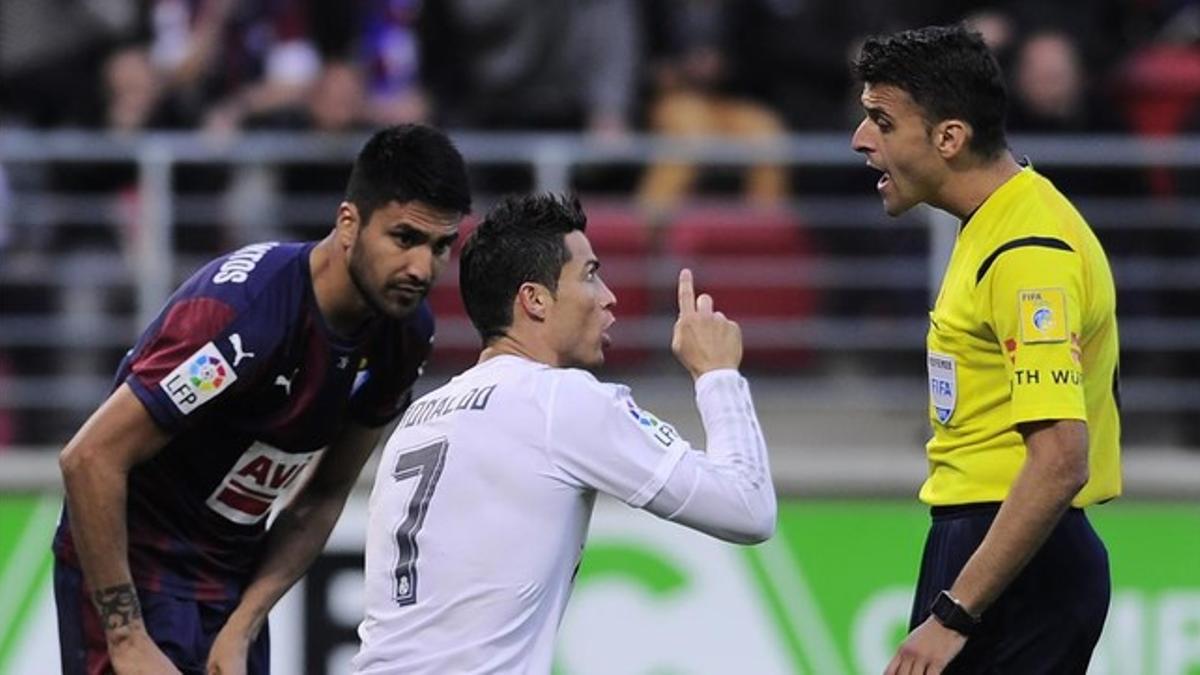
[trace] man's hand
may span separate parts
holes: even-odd
[[[108,650],[114,671],[119,675],[177,675],[181,673],[148,635],[143,626],[139,625],[115,637],[112,631],[108,637]]]
[[[908,636],[886,668],[884,675],[939,675],[958,654],[966,643],[967,637],[942,625],[936,618],[930,616]]]
[[[250,640],[242,631],[235,628],[228,622],[218,634],[214,641],[209,654],[206,670],[207,675],[244,675],[247,671],[247,663]]]
[[[686,268],[680,271],[678,286],[679,316],[674,328],[672,350],[682,365],[696,378],[712,370],[727,368],[735,369],[740,365],[743,349],[741,332],[738,324],[727,319],[722,312],[714,311],[712,297],[706,294],[695,296],[691,271]]]

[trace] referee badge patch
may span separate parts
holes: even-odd
[[[954,357],[930,351],[927,356],[930,397],[931,405],[938,421],[944,425],[950,420],[955,409],[957,388],[956,379],[956,365]]]
[[[1025,289],[1018,292],[1021,341],[1026,344],[1065,342],[1068,337],[1067,309],[1065,292],[1062,288]]]

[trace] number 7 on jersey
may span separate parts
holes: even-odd
[[[439,438],[426,445],[400,453],[392,473],[393,480],[399,482],[416,479],[417,484],[409,499],[404,518],[395,530],[395,540],[397,544],[396,564],[394,570],[394,597],[399,606],[415,604],[418,578],[416,565],[419,553],[415,539],[423,524],[429,504],[444,465],[448,442],[445,438]]]

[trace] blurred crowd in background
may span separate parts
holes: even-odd
[[[959,2],[940,0],[215,0],[7,0],[0,4],[0,125],[6,128],[79,128],[128,132],[145,129],[197,130],[217,134],[246,130],[360,131],[387,124],[426,121],[452,130],[581,132],[603,140],[641,132],[678,136],[719,136],[766,141],[794,131],[850,131],[861,117],[848,65],[865,35],[930,24],[963,21],[983,33],[1010,79],[1009,130],[1018,133],[1130,133],[1156,136],[1200,131],[1200,6],[1195,0],[1095,0]],[[686,165],[654,166],[619,186],[647,205],[671,205],[694,189],[698,171]],[[781,167],[763,166],[747,170],[742,194],[759,204],[787,198],[794,177]],[[1084,183],[1092,192],[1143,190],[1161,196],[1186,191],[1169,175]]]
[[[673,136],[719,136],[767,142],[793,131],[850,131],[861,117],[848,64],[866,35],[935,23],[964,21],[984,34],[1010,79],[1012,132],[1169,134],[1200,132],[1200,3],[1193,0],[1096,0],[957,2],[942,0],[174,0],[7,0],[0,4],[0,126],[7,128],[79,128],[128,132],[146,129],[197,130],[214,134],[251,130],[350,132],[401,122],[429,122],[451,130],[580,132],[601,140],[644,132]],[[615,188],[645,205],[668,207],[695,190],[701,175],[693,166],[653,165],[633,177],[604,175],[585,189]],[[1163,173],[1147,176],[1113,176],[1064,185],[1067,190],[1174,195],[1191,187]],[[772,203],[789,197],[796,177],[780,166],[757,166],[748,169],[739,190],[754,203]],[[519,185],[495,177],[477,182],[486,192],[519,189]]]
[[[136,129],[356,129],[407,121],[429,121],[448,128],[572,130],[615,136],[632,130],[760,135],[786,130],[846,130],[859,118],[848,63],[864,35],[962,19],[983,33],[1011,77],[1013,131],[1058,132],[1164,132],[1198,129],[1200,115],[1192,104],[1200,91],[1200,4],[1189,0],[1086,0],[986,2],[927,0],[321,0],[6,0],[0,7],[0,120],[6,126]],[[778,188],[765,175],[754,188],[765,195]]]
[[[240,131],[358,133],[387,124],[424,121],[450,130],[571,132],[603,144],[646,133],[674,137],[719,136],[768,143],[794,132],[828,132],[848,139],[862,115],[849,65],[866,35],[965,20],[991,44],[1010,82],[1009,130],[1014,133],[1171,135],[1200,133],[1200,0],[1014,0],[994,2],[924,0],[1,0],[0,5],[0,131],[81,129],[127,135],[146,130],[183,130],[228,137]],[[870,218],[883,219],[871,188],[877,175],[863,168],[771,164],[713,171],[682,163],[576,168],[570,188],[611,201],[586,203],[593,219],[624,227],[591,230],[605,254],[624,255],[639,275],[666,254],[677,261],[700,254],[739,255],[747,270],[774,275],[759,289],[733,285],[723,298],[780,322],[764,328],[755,354],[766,371],[860,370],[917,377],[923,361],[870,347],[849,358],[813,359],[805,349],[777,350],[786,322],[814,315],[871,322],[891,331],[889,321],[924,317],[928,290],[922,270],[895,269],[903,259],[923,261],[930,248],[925,223],[890,226],[887,238],[855,223],[851,204],[837,227],[800,208],[830,197],[870,199]],[[0,403],[0,445],[56,442],[80,420],[35,413],[59,404],[77,416],[90,405],[63,403],[39,388],[43,375],[58,375],[65,392],[78,374],[107,378],[128,343],[119,339],[85,364],[71,345],[37,345],[10,319],[38,312],[130,314],[131,294],[96,288],[87,298],[45,280],[46,259],[100,248],[132,267],[131,233],[139,227],[137,167],[133,163],[77,161],[0,164],[0,309],[10,317],[8,355],[0,350],[0,380],[26,382],[22,416]],[[321,237],[347,178],[348,157],[317,163],[281,165],[175,165],[170,189],[178,196],[176,225],[208,220],[214,228],[177,227],[173,244],[191,263],[251,241]],[[1122,167],[1051,170],[1049,174],[1070,196],[1149,198],[1163,204],[1200,194],[1200,171]],[[1163,221],[1153,232],[1134,221],[1100,232],[1109,252],[1182,270],[1200,251],[1200,229]],[[916,284],[850,284],[836,293],[792,281],[800,258],[881,265],[883,279],[916,277]],[[1122,287],[1122,318],[1191,317],[1198,303],[1194,284]],[[37,194],[54,203],[60,195],[104,195],[117,217],[64,217],[49,227],[24,227],[38,215],[10,204],[33,204]],[[529,167],[472,167],[478,213],[500,192],[532,188]],[[1200,366],[1182,350],[1158,354],[1148,345],[1122,362],[1122,371],[1196,376]],[[653,287],[616,278],[623,316],[653,316],[664,305]],[[1165,407],[1187,443],[1200,445],[1200,403]],[[712,194],[734,196],[734,208],[687,210],[687,199]],[[457,290],[448,284],[437,310],[452,314]]]

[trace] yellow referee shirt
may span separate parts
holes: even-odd
[[[1120,495],[1118,346],[1114,283],[1103,249],[1084,219],[1049,181],[1027,167],[992,193],[960,230],[930,321],[927,358],[933,435],[926,448],[931,472],[920,493],[921,500],[934,506],[1004,500],[1025,459],[1026,447],[1015,425],[1027,421],[1068,419],[1086,420],[1089,436],[1090,480],[1071,503],[1079,508]]]

